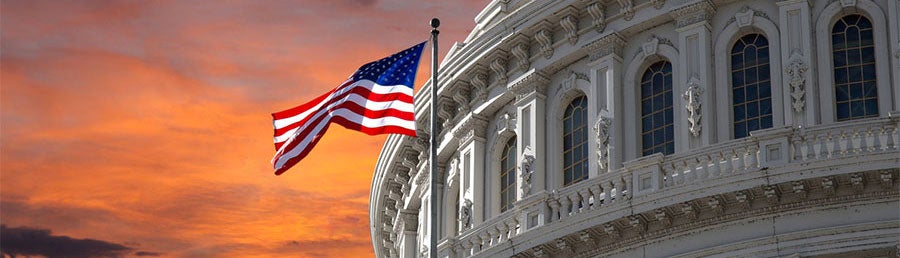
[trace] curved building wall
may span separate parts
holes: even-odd
[[[595,0],[543,1],[493,1],[475,18],[476,26],[465,42],[454,44],[441,66],[438,103],[438,200],[429,200],[428,138],[430,81],[415,98],[419,138],[390,135],[377,162],[370,200],[370,221],[373,245],[378,257],[427,257],[430,234],[439,234],[439,257],[782,257],[868,257],[897,256],[900,240],[900,85],[900,2],[892,0],[797,0],[773,1],[709,0]],[[427,215],[430,205],[439,205],[439,228],[431,232]]]

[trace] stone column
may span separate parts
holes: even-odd
[[[418,251],[417,234],[418,211],[412,210],[401,210],[399,215],[397,224],[394,229],[398,232],[401,232],[398,237],[399,247],[399,258],[415,257]]]
[[[673,62],[673,71],[681,76],[673,76],[681,81],[673,81],[673,108],[675,123],[679,123],[683,126],[675,126],[675,152],[680,152],[708,145],[715,142],[715,113],[717,107],[715,101],[715,89],[713,81],[711,26],[709,22],[715,12],[715,6],[712,2],[707,0],[687,5],[674,10],[670,13],[676,20],[678,36],[679,60]]]
[[[812,58],[813,53],[812,44],[812,27],[810,11],[810,4],[808,0],[788,0],[777,2],[779,9],[779,19],[782,23],[780,30],[781,50],[780,56],[783,65],[782,88],[782,93],[784,103],[784,107],[775,107],[784,109],[785,125],[808,126],[816,124],[816,115],[818,111],[818,100],[817,95],[818,87],[815,87],[815,63]],[[818,58],[832,58],[830,56]]]
[[[517,178],[518,196],[525,198],[529,195],[547,189],[546,174],[546,156],[545,127],[547,122],[545,113],[546,97],[546,87],[550,80],[539,71],[531,70],[516,81],[511,83],[509,88],[516,96],[515,104],[517,108],[516,122],[517,136],[517,149],[519,164],[518,170],[520,174]],[[528,165],[531,169],[523,169],[522,164],[525,160],[522,155],[530,155],[535,158]]]
[[[624,115],[624,98],[622,90],[622,74],[623,70],[622,57],[622,52],[626,42],[618,33],[613,32],[587,45],[591,62],[587,64],[590,69],[591,85],[592,85],[590,103],[597,103],[589,113],[589,124],[594,128],[590,134],[594,140],[588,142],[595,146],[595,151],[592,155],[591,177],[597,176],[593,173],[600,173],[620,168],[623,161],[622,153],[624,149],[622,122]],[[606,148],[605,161],[597,161],[602,158],[599,148]],[[609,119],[609,124],[602,123],[598,126],[598,121],[601,116]],[[605,139],[596,139],[603,136],[599,130],[604,130],[604,125],[606,132]],[[606,139],[606,147],[599,143]],[[605,163],[606,168],[601,168],[599,163]]]
[[[892,64],[891,75],[892,73],[893,103],[893,109],[894,113],[900,113],[900,2],[896,1],[888,1],[888,19],[889,39],[890,59]]]
[[[488,123],[486,119],[478,115],[472,115],[462,122],[458,129],[454,133],[454,137],[459,140],[459,148],[460,198],[460,210],[466,205],[466,200],[471,201],[471,208],[470,213],[472,226],[478,225],[485,220],[487,215],[484,189],[485,189],[484,183],[486,180],[484,171],[485,143],[486,128]]]

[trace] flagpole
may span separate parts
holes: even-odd
[[[438,169],[436,159],[437,138],[438,136],[436,131],[437,125],[437,110],[438,74],[438,37],[439,31],[436,29],[440,26],[440,21],[437,17],[430,20],[431,31],[432,51],[431,109],[430,144],[430,155],[429,159],[430,169],[430,238],[430,247],[429,256],[432,258],[437,258],[438,226],[438,197],[436,183],[438,176]]]

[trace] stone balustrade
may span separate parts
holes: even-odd
[[[577,183],[548,192],[542,190],[514,203],[514,208],[462,232],[457,238],[454,248],[456,253],[462,256],[490,255],[488,250],[520,236],[532,230],[568,221],[576,221],[629,209],[631,197],[644,196],[641,203],[654,203],[675,193],[692,189],[698,185],[717,180],[717,186],[732,185],[728,180],[747,180],[747,178],[765,176],[756,172],[779,166],[786,166],[865,155],[900,154],[900,120],[893,118],[876,118],[802,128],[796,127],[776,128],[752,132],[750,137],[720,143],[668,156],[656,154],[627,162],[621,168],[602,173]],[[644,207],[652,210],[660,207]],[[812,172],[806,177],[815,177]],[[664,202],[655,205],[662,207]]]

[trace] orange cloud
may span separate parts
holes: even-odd
[[[270,113],[302,103],[336,86],[361,65],[426,39],[429,16],[445,16],[443,38],[461,40],[471,26],[471,18],[485,3],[418,3],[364,2],[265,3],[232,1],[213,4],[165,1],[92,4],[83,2],[3,1],[0,19],[0,117],[0,216],[6,226],[51,229],[54,235],[97,240],[123,245],[138,254],[178,257],[214,256],[237,257],[363,257],[373,255],[368,226],[368,195],[375,163],[386,136],[369,136],[334,125],[307,158],[281,177],[273,176],[269,161],[273,153]],[[423,58],[418,86],[425,82],[429,60]]]

